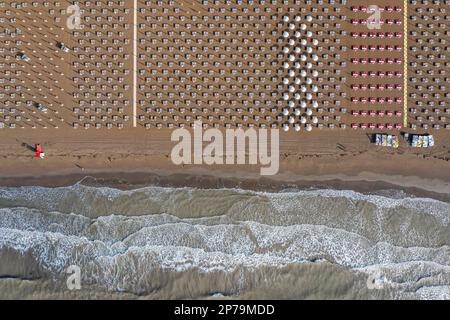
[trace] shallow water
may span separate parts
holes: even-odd
[[[83,287],[76,297],[110,297],[112,293],[123,297],[176,298],[234,297],[251,298],[360,298],[448,299],[450,295],[450,204],[431,199],[410,197],[403,192],[388,190],[374,194],[364,194],[353,191],[323,190],[287,190],[275,193],[230,189],[213,189],[147,187],[126,191],[104,187],[93,187],[77,184],[70,187],[52,188],[34,187],[0,188],[0,279],[1,297],[31,296],[38,289],[38,297],[62,297],[68,294],[65,269],[72,264],[80,267]]]

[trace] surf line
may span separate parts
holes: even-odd
[[[137,48],[138,50],[137,41],[138,41],[137,36],[137,31],[138,25],[137,27],[138,19],[138,0],[134,0],[134,4],[133,8],[134,14],[133,20],[134,18],[133,29],[133,127],[137,127],[137,71],[138,73],[137,66]]]

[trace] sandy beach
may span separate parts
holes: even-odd
[[[118,133],[91,132],[74,135],[63,131],[56,134],[39,131],[32,135],[27,132],[18,131],[13,134],[4,135],[0,143],[1,153],[0,184],[6,186],[32,185],[61,186],[73,184],[86,176],[111,179],[122,179],[131,184],[145,184],[156,180],[150,176],[180,176],[185,178],[173,179],[169,184],[180,186],[202,186],[192,180],[207,177],[226,179],[240,178],[241,182],[235,181],[234,185],[244,184],[243,180],[253,180],[254,188],[258,189],[258,183],[272,181],[286,185],[310,181],[326,185],[328,181],[338,180],[350,182],[381,182],[404,187],[421,189],[447,195],[450,191],[450,166],[448,148],[450,138],[443,135],[438,137],[439,146],[428,150],[411,149],[404,140],[399,150],[389,150],[373,146],[365,134],[357,134],[353,132],[319,133],[300,139],[294,134],[282,134],[280,138],[280,170],[276,176],[260,177],[259,166],[251,165],[219,166],[197,165],[175,166],[170,159],[171,148],[176,144],[170,141],[170,131],[153,132],[151,136],[135,135],[132,130]],[[34,158],[34,153],[29,148],[36,143],[42,143],[48,157],[44,160]]]
[[[172,144],[169,131],[160,131],[145,137],[130,130],[119,133],[80,132],[76,137],[62,130],[59,136],[38,130],[31,136],[26,132],[7,135],[1,140],[0,194],[2,239],[6,246],[1,251],[10,261],[0,265],[2,298],[37,299],[295,299],[442,299],[447,297],[448,273],[436,266],[444,264],[447,253],[450,186],[449,139],[438,135],[439,147],[416,151],[402,141],[398,150],[390,150],[373,146],[365,134],[345,133],[331,134],[317,132],[306,139],[280,134],[280,172],[274,176],[260,177],[259,166],[175,166],[170,159]],[[83,285],[80,291],[67,290],[65,268],[71,264],[80,265],[83,271]],[[41,142],[47,155],[45,160],[35,158],[30,146]],[[374,291],[367,284],[372,277],[387,284]]]

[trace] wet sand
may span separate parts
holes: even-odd
[[[37,133],[32,136],[25,132],[5,135],[0,142],[0,185],[7,186],[35,185],[48,186],[61,186],[74,184],[87,176],[105,179],[115,185],[129,188],[133,185],[146,185],[150,184],[180,186],[213,187],[239,187],[249,189],[267,189],[274,190],[291,186],[304,187],[326,185],[333,187],[355,189],[366,191],[384,189],[387,185],[391,188],[401,187],[413,190],[419,189],[440,194],[450,194],[450,175],[449,148],[450,138],[443,135],[438,137],[439,146],[425,150],[417,150],[407,146],[403,140],[398,150],[379,148],[371,144],[366,134],[357,134],[353,132],[334,134],[323,132],[299,140],[297,134],[280,134],[280,169],[277,175],[264,177],[260,176],[260,166],[247,165],[223,166],[194,165],[176,166],[171,162],[170,153],[174,143],[170,142],[170,131],[162,131],[137,140],[134,134],[116,134],[96,132],[81,134],[76,137],[63,134],[56,136],[50,133]],[[47,156],[46,160],[36,159],[30,148],[36,142],[42,143]]]

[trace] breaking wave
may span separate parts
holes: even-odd
[[[203,189],[150,187],[127,191],[104,187],[93,187],[77,184],[70,187],[54,188],[32,187],[0,188],[0,252],[15,252],[21,256],[32,256],[42,274],[53,279],[65,278],[65,269],[72,264],[82,269],[82,282],[110,291],[129,292],[138,295],[152,293],[176,280],[154,281],[162,274],[195,273],[198,278],[208,274],[233,275],[234,283],[230,285],[229,294],[241,294],[251,287],[245,277],[267,268],[277,269],[308,264],[331,264],[367,279],[361,283],[371,289],[371,280],[378,288],[389,289],[396,298],[448,299],[450,290],[450,204],[432,199],[364,194],[353,191],[321,190],[292,190],[274,193],[229,189],[201,190]],[[219,284],[208,283],[206,292],[220,292]]]

